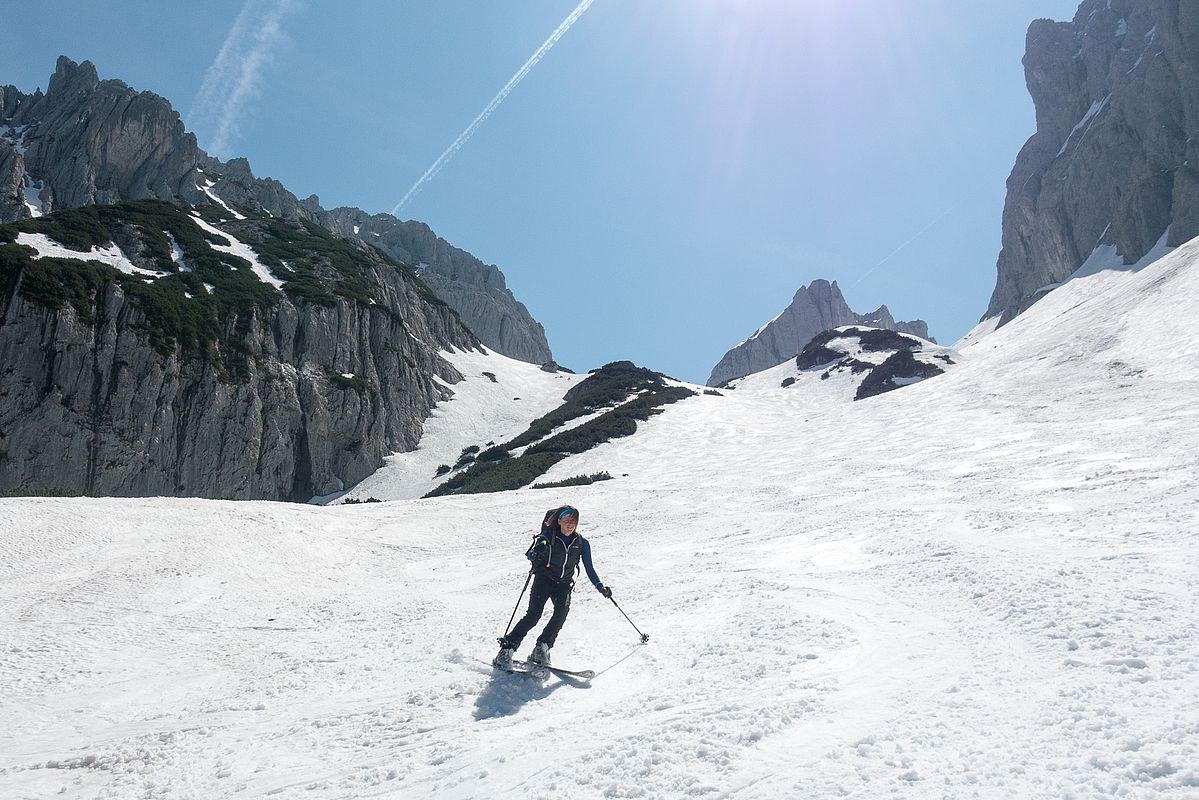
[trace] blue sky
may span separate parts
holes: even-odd
[[[838,280],[852,308],[865,313],[885,302],[900,319],[924,318],[939,341],[949,344],[978,322],[994,284],[1005,182],[1018,150],[1036,126],[1021,67],[1025,30],[1033,18],[1069,19],[1078,5],[1074,0],[652,0],[596,0],[399,216],[425,221],[445,239],[502,268],[514,293],[545,327],[558,362],[581,371],[622,358],[700,383],[722,354],[784,308],[797,288],[816,278]],[[222,157],[246,156],[257,175],[275,177],[301,197],[316,192],[325,206],[354,205],[372,212],[389,211],[573,10],[579,0],[515,0],[511,2],[250,0],[251,34],[273,10],[279,25],[223,138]],[[43,89],[59,54],[95,62],[102,78],[115,77],[168,98],[207,148],[218,139],[219,106],[205,114],[196,97],[246,3],[215,0],[199,4],[122,0],[102,4],[75,1],[5,5],[0,17],[0,84]]]

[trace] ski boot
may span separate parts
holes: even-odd
[[[550,666],[550,646],[544,642],[538,641],[527,661],[532,665]]]
[[[501,648],[492,662],[493,666],[502,669],[510,669],[515,653],[515,647],[506,639],[502,637],[498,639]]]

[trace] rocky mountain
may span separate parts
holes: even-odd
[[[1036,108],[1037,130],[1020,152],[1008,181],[996,286],[984,318],[996,317],[1004,324],[1081,267],[1100,248],[1113,249],[1123,264],[1132,265],[1158,246],[1177,246],[1199,234],[1199,4],[1188,0],[1084,0],[1071,22],[1035,21],[1028,30],[1024,65],[1027,84]]]
[[[484,263],[465,250],[455,247],[434,233],[426,224],[416,221],[402,221],[389,214],[369,215],[360,209],[341,207],[320,215],[322,224],[342,236],[355,237],[382,250],[394,258],[416,266],[421,276],[437,295],[451,305],[485,344],[497,351],[512,358],[543,365],[553,359],[543,328],[515,298],[507,287],[504,275],[496,266]]]
[[[478,340],[409,268],[370,248],[337,238],[314,223],[246,213],[212,203],[188,206],[145,200],[67,209],[0,227],[0,492],[118,495],[184,495],[238,499],[302,500],[342,490],[379,467],[388,453],[414,448],[431,409],[462,376],[438,354],[444,350],[477,348]]]
[[[506,287],[502,272],[441,240],[423,223],[403,222],[387,214],[371,216],[357,209],[324,210],[315,195],[301,201],[276,180],[256,178],[245,158],[224,163],[204,153],[166,100],[150,92],[137,92],[118,80],[100,80],[91,62],[76,63],[61,56],[45,93],[24,94],[12,86],[0,86],[0,222],[26,219],[56,209],[140,199],[181,200],[191,204],[218,202],[294,221],[309,221],[379,249],[398,262],[421,265],[424,278],[491,350],[541,365],[553,359],[544,331]]]
[[[59,208],[150,198],[169,199],[179,197],[194,203],[204,197],[200,187],[204,157],[193,135],[186,133],[178,116],[164,99],[149,92],[136,92],[119,80],[99,81],[94,65],[85,61],[81,66],[62,56],[44,94],[39,90],[27,96],[12,86],[0,87],[0,222],[26,218]]]
[[[862,325],[907,333],[929,340],[927,324],[923,321],[897,322],[885,305],[869,314],[858,314],[849,308],[836,282],[818,279],[796,291],[791,303],[785,310],[743,342],[727,352],[714,368],[707,382],[711,386],[718,386],[728,381],[775,366],[795,357],[808,342],[820,332],[847,325]]]

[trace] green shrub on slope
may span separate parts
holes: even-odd
[[[430,497],[461,493],[476,493],[510,490],[528,485],[555,464],[572,454],[581,453],[608,441],[634,434],[639,422],[661,412],[663,406],[693,395],[692,391],[683,387],[668,386],[661,374],[622,361],[605,365],[567,393],[562,406],[534,421],[526,431],[510,441],[481,452],[472,466],[451,478],[425,496]],[[609,409],[583,423],[555,435],[553,431],[570,421],[583,417],[605,407]],[[519,457],[511,457],[510,452],[529,445]]]

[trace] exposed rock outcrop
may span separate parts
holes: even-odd
[[[725,386],[730,392],[751,386],[754,390],[799,392],[815,402],[846,402],[866,399],[933,378],[954,367],[960,360],[958,352],[913,335],[886,329],[849,325],[823,331],[806,344],[795,358],[776,366],[729,381]]]
[[[1022,148],[1008,182],[996,287],[984,318],[999,316],[1005,323],[1075,272],[1099,246],[1115,247],[1125,264],[1137,262],[1164,237],[1172,247],[1199,235],[1199,4],[1188,0],[1084,0],[1071,22],[1035,21],[1028,30],[1024,63],[1027,84],[1036,108],[1037,131]]]
[[[836,282],[818,279],[797,291],[791,303],[781,314],[761,328],[748,339],[727,352],[714,368],[707,382],[711,386],[718,386],[730,380],[773,367],[796,356],[805,345],[821,332],[842,326],[855,324],[900,331],[929,339],[927,325],[924,321],[897,322],[885,305],[868,314],[858,314],[849,308]]]
[[[326,227],[343,236],[359,238],[364,242],[378,247],[394,258],[417,266],[421,276],[438,295],[456,310],[486,345],[507,356],[532,363],[542,364],[554,360],[543,328],[507,288],[504,276],[496,266],[485,264],[468,252],[454,246],[437,236],[426,224],[415,221],[401,221],[389,214],[369,215],[360,209],[341,207],[325,213],[321,218]]]
[[[246,158],[236,158],[224,163],[202,151],[166,99],[149,92],[137,92],[118,80],[100,80],[91,62],[76,63],[61,56],[45,93],[23,94],[13,86],[0,87],[0,224],[56,209],[137,199],[183,200],[192,204],[217,201],[242,210],[261,210],[287,220],[307,220],[379,248],[396,260],[415,265],[423,263],[426,282],[451,306],[488,347],[507,356],[540,364],[553,359],[544,331],[507,288],[500,270],[441,240],[423,222],[403,222],[387,214],[371,216],[357,209],[324,210],[315,196],[300,200],[277,181],[255,177]]]
[[[821,379],[826,380],[834,373],[845,372],[864,375],[853,397],[855,401],[875,396],[943,374],[947,366],[955,364],[953,351],[933,344],[921,338],[888,329],[844,327],[823,332],[806,345],[796,358],[795,365],[801,371],[822,370]]]
[[[14,146],[2,135],[4,131],[0,131],[0,220],[20,218],[29,214],[25,201],[25,192],[27,185],[23,160]]]

